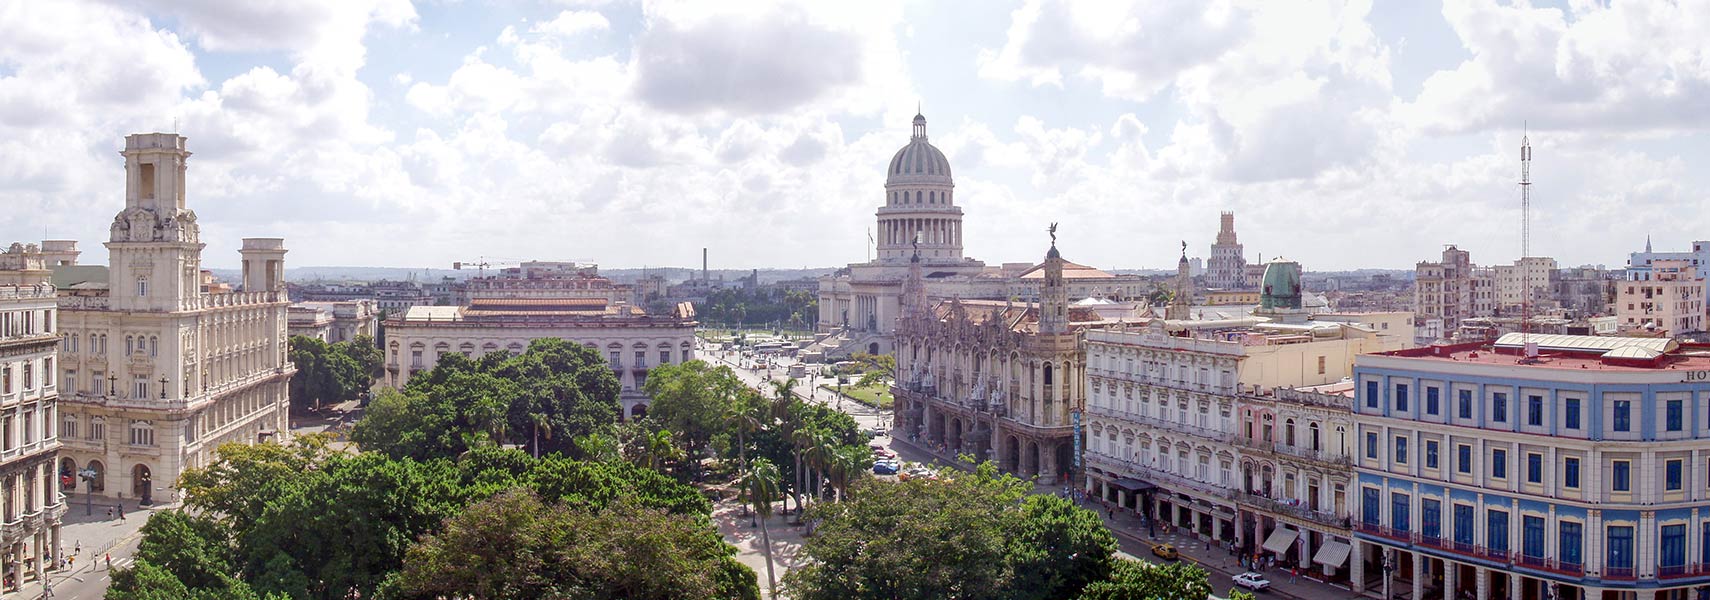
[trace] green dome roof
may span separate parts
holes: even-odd
[[[1267,264],[1262,281],[1260,307],[1267,309],[1300,309],[1302,305],[1301,300],[1301,267],[1297,262],[1278,259]]]

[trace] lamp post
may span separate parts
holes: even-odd
[[[116,398],[116,383],[117,377],[114,375],[109,375],[108,378],[109,383],[108,398],[111,399]]]
[[[160,399],[165,400],[167,397],[167,385],[169,380],[163,375],[158,381],[160,385]]]
[[[1385,600],[1389,600],[1392,598],[1391,591],[1391,575],[1395,568],[1394,550],[1390,549],[1385,549],[1381,566],[1383,574],[1383,593]]]

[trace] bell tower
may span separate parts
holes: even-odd
[[[112,309],[140,311],[176,311],[193,309],[200,294],[200,253],[203,248],[194,212],[186,209],[184,177],[190,152],[185,150],[185,137],[170,132],[127,135],[122,155],[125,159],[126,179],[125,208],[114,217],[106,247],[110,250],[109,296]]]

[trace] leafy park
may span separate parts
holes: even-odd
[[[1211,589],[1204,572],[1185,566],[1155,567],[1118,559],[1115,540],[1096,515],[1054,495],[1030,495],[1031,485],[983,464],[972,472],[899,482],[872,477],[872,455],[852,416],[796,397],[793,379],[757,392],[728,369],[696,361],[651,369],[644,388],[653,399],[646,418],[620,423],[619,384],[599,352],[560,340],[538,340],[521,354],[499,352],[472,359],[450,354],[399,391],[381,393],[349,434],[356,447],[342,452],[321,435],[300,435],[285,443],[222,446],[211,463],[186,471],[179,482],[185,506],[153,514],[131,567],[115,570],[107,597],[119,600],[208,600],[761,598],[761,576],[775,595],[802,599],[887,598],[1203,598]],[[741,562],[712,522],[713,503],[741,501],[754,511],[769,554],[771,526],[809,530],[801,568],[778,573],[769,555],[760,574]],[[303,351],[339,373],[350,353],[307,344]]]

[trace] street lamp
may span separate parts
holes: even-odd
[[[114,375],[109,375],[108,378],[109,383],[108,398],[111,399],[116,397],[116,383],[117,377]]]
[[[167,389],[168,379],[163,375],[158,381],[160,384],[160,399],[164,400],[167,396]]]
[[[1389,600],[1392,598],[1391,591],[1391,574],[1396,569],[1394,553],[1394,549],[1385,549],[1381,566],[1384,579],[1383,581],[1384,589],[1383,593],[1385,600]]]

